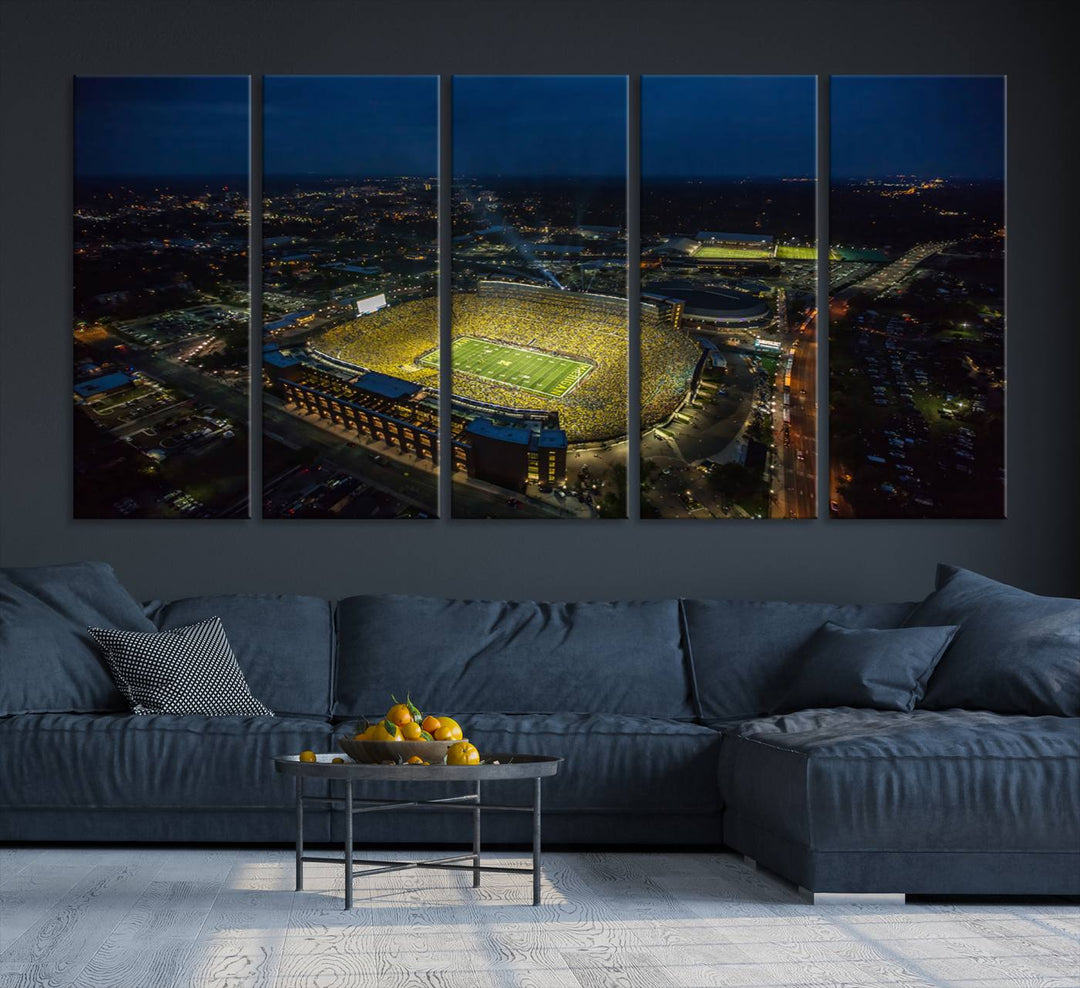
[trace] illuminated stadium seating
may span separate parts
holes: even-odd
[[[454,374],[454,394],[463,398],[509,408],[550,408],[558,411],[560,424],[573,444],[625,436],[627,413],[627,304],[624,298],[573,292],[537,285],[490,281],[480,283],[478,292],[456,294],[453,299],[453,338],[469,336],[580,359],[592,365],[592,370],[562,398],[545,398],[526,390],[461,373]],[[438,347],[437,301],[432,297],[392,306],[331,329],[310,343],[317,350],[359,367],[398,377],[431,387],[437,386],[438,369],[417,362]],[[641,315],[643,425],[667,418],[684,397],[701,351],[655,304],[645,303]]]

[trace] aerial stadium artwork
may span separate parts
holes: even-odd
[[[830,298],[830,514],[839,518],[1003,518],[1005,513],[1005,302],[1004,149],[1005,85],[1004,77],[839,76],[831,79]]]
[[[829,515],[839,518],[1003,518],[1005,513],[1004,77],[838,76],[829,80],[830,244],[816,241],[817,90],[826,84],[810,76],[644,76],[641,81],[639,425],[630,435],[627,223],[628,81],[624,76],[455,76],[443,145],[451,153],[449,323],[439,327],[439,79],[425,76],[269,76],[263,82],[261,517],[276,519],[483,518],[627,518],[627,460],[640,456],[640,518],[797,519],[818,517],[817,283],[829,283]],[[74,83],[74,517],[79,518],[233,518],[249,516],[249,206],[250,80],[244,76],[78,77]],[[440,467],[451,500],[439,505]]]
[[[812,518],[816,516],[816,299],[815,184],[816,78],[808,76],[645,76],[641,84],[641,516],[645,518]]]
[[[527,76],[523,77],[457,77],[453,80],[452,313],[451,338],[454,471],[453,517],[626,518],[628,326],[625,234],[627,79],[620,76]],[[425,363],[438,363],[439,353],[426,355]]]
[[[264,82],[263,351],[263,516],[269,518],[435,518],[438,513],[438,366],[426,356],[438,349],[437,259],[438,81],[436,76],[271,76]]]
[[[74,80],[73,351],[73,513],[76,518],[233,518],[249,516],[249,357],[248,216],[249,79],[245,76],[159,76],[151,77],[79,77]]]

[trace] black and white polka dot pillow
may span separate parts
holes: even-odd
[[[191,625],[157,632],[133,632],[93,628],[87,630],[102,649],[108,666],[119,689],[129,702],[133,713],[141,715],[162,713],[219,716],[273,716],[273,712],[252,695],[228,641],[220,619],[215,617]]]

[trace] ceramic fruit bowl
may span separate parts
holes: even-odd
[[[359,740],[350,738],[339,738],[338,743],[342,751],[356,762],[366,764],[380,764],[385,762],[402,763],[407,762],[409,758],[416,756],[433,765],[443,764],[448,750],[456,741],[451,740],[443,741],[408,740],[394,741]]]

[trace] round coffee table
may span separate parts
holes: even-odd
[[[479,886],[482,871],[533,875],[533,906],[540,905],[541,869],[541,784],[544,777],[555,776],[563,759],[555,757],[507,754],[486,754],[484,764],[473,766],[370,765],[353,762],[332,763],[340,754],[319,754],[316,762],[301,762],[298,755],[276,756],[275,771],[296,777],[296,890],[303,890],[303,862],[337,863],[345,868],[345,910],[352,909],[354,878],[408,869],[472,870],[474,888]],[[442,810],[471,812],[473,820],[473,853],[416,861],[357,859],[353,858],[353,819],[356,814],[408,807],[429,807]],[[481,866],[480,818],[483,811],[532,813],[532,868]],[[303,821],[305,804],[339,806],[344,810],[344,858],[304,854]],[[470,782],[472,792],[438,799],[384,800],[357,798],[353,796],[353,782]],[[480,803],[481,782],[533,779],[532,806]],[[318,797],[304,795],[304,779],[343,780],[344,797]],[[354,864],[367,866],[361,871],[354,871]]]

